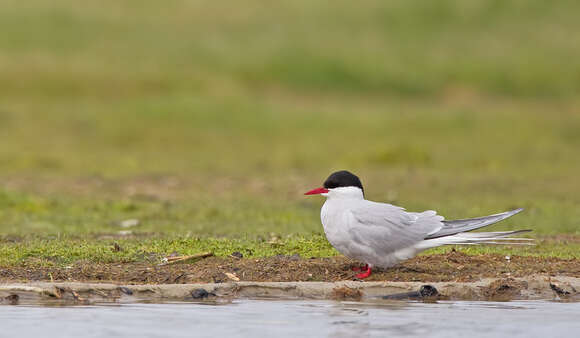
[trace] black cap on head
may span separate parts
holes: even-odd
[[[324,188],[329,189],[340,187],[357,187],[364,191],[362,184],[359,178],[355,175],[345,170],[341,170],[343,171],[338,171],[331,174],[324,183]]]

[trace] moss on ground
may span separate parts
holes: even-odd
[[[161,263],[163,258],[170,255],[190,255],[202,252],[210,252],[219,257],[228,257],[235,252],[239,252],[247,258],[269,257],[279,255],[298,255],[303,258],[318,257],[331,257],[340,255],[321,234],[313,234],[306,236],[294,235],[279,237],[243,239],[221,238],[186,238],[172,237],[159,238],[152,236],[145,236],[141,238],[128,238],[102,235],[97,238],[73,238],[66,236],[50,238],[27,237],[23,238],[3,237],[0,248],[0,266],[7,268],[17,266],[37,267],[42,266],[66,266],[80,261],[96,263]],[[539,238],[536,246],[460,246],[456,249],[468,255],[495,254],[514,256],[555,257],[565,259],[580,259],[580,236],[561,236],[557,238]],[[449,252],[452,247],[439,247],[425,252],[421,255],[440,254]]]

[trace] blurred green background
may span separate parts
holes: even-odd
[[[536,234],[580,233],[580,19],[580,2],[574,1],[351,1],[269,1],[249,0],[242,3],[215,1],[0,1],[0,234],[116,233],[122,231],[187,235],[241,235],[320,233],[320,198],[307,198],[301,193],[318,186],[333,170],[348,169],[362,177],[368,198],[398,204],[414,211],[433,208],[448,218],[479,216],[521,206],[528,210],[494,229],[533,228]],[[126,219],[139,219],[139,225],[127,229],[119,225]]]

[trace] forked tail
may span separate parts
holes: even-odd
[[[521,230],[497,232],[490,232],[468,233],[470,231],[477,229],[496,223],[514,215],[524,210],[520,208],[506,212],[477,218],[455,220],[443,221],[444,226],[437,232],[432,234],[425,238],[425,245],[429,247],[452,244],[463,244],[467,245],[488,244],[532,245],[533,239],[525,238],[514,238],[510,236],[530,231],[532,230]]]
[[[441,240],[442,245],[451,244],[474,245],[482,244],[525,245],[534,245],[533,239],[527,238],[514,238],[510,236],[530,231],[532,230],[515,230],[517,231],[493,232],[469,233],[461,233],[432,240],[434,241]]]
[[[496,223],[514,215],[522,211],[522,207],[517,209],[497,214],[481,217],[468,219],[448,220],[441,221],[444,225],[438,232],[431,234],[424,239],[432,239],[449,236],[470,231],[490,225]],[[523,230],[527,232],[532,230]],[[512,234],[507,234],[508,236]]]

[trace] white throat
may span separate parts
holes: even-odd
[[[349,187],[340,187],[329,189],[329,193],[323,194],[329,199],[364,199],[363,190],[357,187],[351,186]]]

